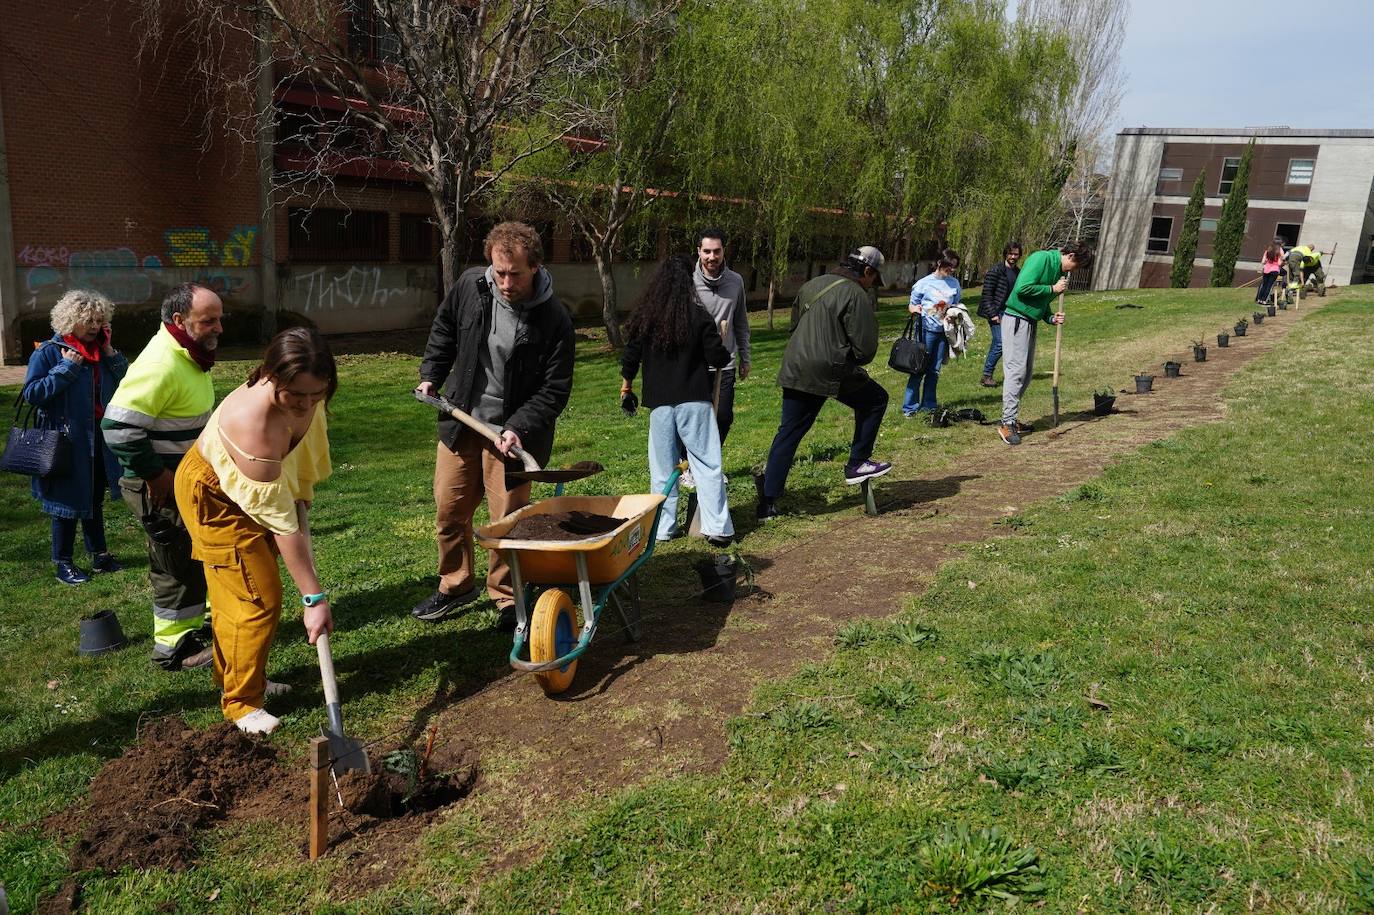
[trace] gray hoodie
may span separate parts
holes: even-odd
[[[552,276],[541,266],[535,277],[533,293],[529,299],[514,305],[504,299],[496,283],[493,269],[489,266],[484,276],[492,294],[492,312],[488,320],[487,346],[478,350],[479,362],[474,379],[474,390],[480,392],[474,403],[472,414],[477,419],[498,426],[505,422],[504,380],[506,364],[526,320],[525,315],[528,310],[553,298]]]
[[[740,275],[727,267],[723,267],[720,277],[707,277],[698,260],[694,270],[694,284],[699,301],[712,318],[717,328],[722,320],[730,321],[729,332],[723,341],[732,358],[726,369],[736,367],[737,362],[750,363],[750,334],[743,281]]]

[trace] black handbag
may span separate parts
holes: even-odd
[[[71,444],[66,428],[42,428],[34,424],[36,409],[32,404],[21,422],[20,417],[24,402],[17,398],[15,414],[0,463],[0,469],[29,476],[46,477],[58,477],[68,474],[71,469]]]
[[[896,371],[911,374],[920,374],[926,369],[927,352],[920,334],[915,332],[915,324],[916,316],[912,314],[901,336],[893,343],[888,361],[889,367]]]

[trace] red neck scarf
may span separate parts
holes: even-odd
[[[164,327],[169,333],[190,355],[203,372],[210,372],[215,362],[216,352],[212,350],[207,350],[197,342],[181,327],[171,322],[164,322]]]
[[[104,407],[102,403],[100,381],[100,362],[103,345],[103,340],[99,338],[89,345],[70,333],[63,336],[63,343],[78,353],[91,366],[92,374],[94,414],[97,421],[103,417]]]

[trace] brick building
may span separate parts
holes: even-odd
[[[152,333],[160,300],[175,283],[193,280],[217,289],[227,304],[226,334],[232,342],[258,339],[265,318],[287,312],[310,319],[328,334],[426,326],[441,294],[437,233],[430,220],[430,199],[401,162],[386,158],[377,138],[347,122],[345,101],[277,73],[257,89],[275,110],[273,148],[265,154],[252,140],[226,133],[224,111],[206,112],[195,68],[195,50],[170,41],[146,45],[151,29],[139,20],[140,0],[113,0],[106,4],[70,4],[36,0],[0,0],[0,246],[0,355],[5,363],[23,363],[33,342],[48,335],[47,313],[66,289],[89,286],[117,302],[116,334],[133,350]],[[599,315],[602,285],[585,247],[564,222],[537,220],[558,294],[578,315]],[[346,143],[326,193],[272,192],[325,142],[336,148]],[[805,259],[795,262],[778,294],[785,296],[857,242],[838,236],[813,239]],[[623,308],[641,288],[654,263],[634,260],[613,265]],[[883,273],[893,285],[910,284],[917,267],[900,256],[916,248],[905,241]],[[665,227],[658,232],[657,256],[685,247],[686,227]],[[476,219],[464,262],[481,262],[481,238],[491,220]],[[766,297],[766,287],[748,264],[731,263],[744,276],[753,297]],[[162,10],[161,35],[176,35],[182,27],[167,3]],[[252,49],[245,39],[223,53],[249,62]],[[348,39],[377,37],[349,25]]]
[[[1342,285],[1374,280],[1374,130],[1303,130],[1272,128],[1238,130],[1129,128],[1117,135],[1114,164],[1106,197],[1101,248],[1093,288],[1167,287],[1185,206],[1197,175],[1206,168],[1207,192],[1191,286],[1207,286],[1212,266],[1211,255],[1216,223],[1247,143],[1254,138],[1255,149],[1248,190],[1247,232],[1236,266],[1236,284],[1253,280],[1264,247],[1276,236],[1337,252],[1326,259],[1328,279]]]

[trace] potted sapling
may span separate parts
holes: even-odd
[[[1170,360],[1163,364],[1166,378],[1176,378],[1180,377],[1181,371],[1181,363]]]
[[[1154,376],[1143,371],[1135,376],[1136,393],[1141,395],[1152,392]]]
[[[1235,336],[1240,337],[1245,337],[1249,322],[1243,318],[1236,322],[1233,328]]]
[[[1205,344],[1202,340],[1195,340],[1192,345],[1193,353],[1195,362],[1206,362],[1207,348]]]
[[[1252,313],[1253,322],[1257,327],[1264,321],[1265,313],[1257,311]]]
[[[1100,416],[1108,415],[1113,412],[1115,399],[1115,392],[1108,388],[1101,389],[1093,393],[1094,402],[1093,411],[1095,415]]]
[[[1268,317],[1275,317],[1277,313],[1277,307],[1273,304],[1268,304],[1266,307],[1266,312]]]
[[[1229,338],[1230,336],[1228,328],[1223,328],[1217,336],[1217,345],[1221,348],[1225,348],[1229,346]]]

